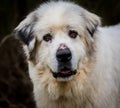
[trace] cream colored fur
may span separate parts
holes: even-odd
[[[34,95],[36,102],[38,108],[120,108],[120,91],[119,93],[120,87],[120,28],[120,24],[115,26],[107,27],[100,27],[100,20],[98,16],[89,12],[76,4],[67,2],[60,1],[58,2],[54,2],[46,3],[42,5],[37,9],[33,12],[29,14],[25,20],[20,23],[16,29],[21,29],[27,25],[32,24],[30,23],[35,22],[33,28],[34,34],[34,38],[29,45],[23,45],[26,53],[29,67],[29,74],[34,86]],[[70,49],[72,53],[72,68],[77,70],[77,74],[65,79],[59,78],[55,79],[52,75],[51,70],[57,73],[57,61],[55,57],[57,49],[61,43],[65,43]],[[80,35],[75,39],[71,39],[67,33],[69,29],[73,29],[77,31]],[[54,39],[50,42],[43,42],[42,37],[47,33],[52,33]],[[95,28],[95,32],[92,37],[86,29],[87,27],[90,31]],[[33,52],[33,60],[30,59],[30,52]],[[28,28],[27,32],[31,31]],[[37,42],[37,44],[34,43]]]

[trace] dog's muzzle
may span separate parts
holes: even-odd
[[[54,73],[53,74],[54,77],[56,78],[60,77],[64,78],[69,77],[76,74],[76,70],[72,70],[71,62],[72,56],[72,54],[70,50],[65,44],[61,44],[58,49],[56,53],[56,57],[58,64],[58,72]]]

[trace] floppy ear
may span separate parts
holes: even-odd
[[[34,30],[33,32],[34,25],[37,19],[36,14],[35,16],[35,12],[31,13],[17,26],[14,31],[16,37],[17,36],[24,44],[29,45],[30,41],[32,41],[34,37]]]
[[[88,32],[91,36],[92,37],[93,37],[95,32],[97,29],[97,27],[101,25],[101,21],[99,17],[96,15],[87,11],[86,9],[84,13],[83,12],[84,16],[83,14],[86,24],[86,28]]]

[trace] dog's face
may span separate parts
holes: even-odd
[[[29,63],[29,64],[33,63],[33,68],[37,71],[38,75],[42,69],[44,70],[42,74],[48,72],[49,72],[50,76],[48,77],[53,77],[53,78],[65,81],[69,80],[75,76],[79,69],[82,68],[85,57],[90,58],[90,57],[94,51],[94,43],[95,39],[94,35],[100,22],[99,18],[95,15],[74,4],[65,2],[50,2],[52,3],[44,4],[41,6],[35,11],[29,14],[26,19],[21,22],[15,30],[15,31],[17,35],[22,41],[24,45],[24,49],[26,53]],[[28,68],[31,68],[30,64]]]

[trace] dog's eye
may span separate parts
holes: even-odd
[[[75,30],[70,30],[68,34],[71,38],[76,38],[78,34]]]
[[[43,36],[43,40],[47,42],[52,40],[52,35],[48,33],[49,34],[47,34]]]

